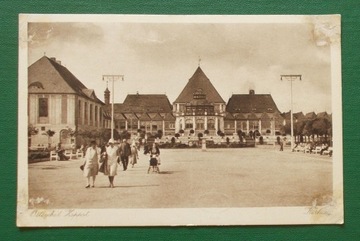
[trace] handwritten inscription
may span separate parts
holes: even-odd
[[[33,217],[45,218],[54,217],[61,217],[74,218],[87,217],[90,213],[90,211],[86,211],[73,209],[68,209],[70,210],[33,210],[30,215]]]
[[[313,215],[331,215],[331,213],[328,207],[323,207],[313,206],[308,209],[307,213]]]

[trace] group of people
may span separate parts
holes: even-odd
[[[112,139],[110,139],[107,145],[102,147],[98,147],[96,141],[91,141],[90,146],[86,149],[84,157],[84,163],[82,166],[83,174],[87,179],[86,188],[94,187],[97,174],[101,172],[108,176],[109,182],[109,187],[114,188],[114,179],[117,174],[117,168],[121,161],[124,172],[128,169],[129,161],[133,168],[139,158],[137,145],[133,142],[131,146],[125,138],[121,143],[117,143]],[[150,163],[148,171],[149,174],[150,168],[156,169],[159,173],[159,167],[158,169],[160,151],[154,142],[151,148],[145,148],[144,154],[150,154]]]

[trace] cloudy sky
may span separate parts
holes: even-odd
[[[28,27],[28,60],[29,66],[43,56],[55,57],[89,88],[95,90],[98,97],[103,100],[103,92],[106,87],[106,82],[102,81],[102,74],[125,74],[125,81],[115,82],[115,102],[122,102],[127,94],[147,94],[166,93],[171,103],[174,101],[198,66],[199,62],[202,69],[226,102],[232,94],[243,94],[254,88],[257,94],[271,94],[281,112],[290,110],[290,81],[280,81],[280,75],[289,74],[302,74],[302,81],[293,81],[293,91],[294,111],[315,112],[326,111],[331,114],[331,74],[330,45],[315,33],[319,30],[311,23],[204,23],[83,23],[58,23],[30,23]]]

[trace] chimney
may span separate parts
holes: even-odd
[[[56,58],[54,57],[50,57],[51,60],[56,62]]]
[[[106,105],[109,105],[110,103],[110,92],[107,87],[106,90],[104,92],[104,100]]]
[[[255,90],[251,89],[249,91],[249,95],[255,95]]]
[[[60,60],[56,60],[56,62],[60,65],[61,65],[61,61]]]

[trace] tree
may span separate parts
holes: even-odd
[[[208,135],[209,134],[209,130],[206,129],[204,132],[205,135]]]
[[[56,131],[52,131],[51,129],[49,129],[44,133],[43,134],[48,136],[48,147],[51,148],[52,139],[50,139],[54,136],[55,132]]]
[[[179,132],[178,134],[177,132],[175,135],[176,138],[179,138],[180,136]]]
[[[195,131],[192,129],[190,130],[190,134],[194,134]]]
[[[28,145],[30,148],[31,144],[31,136],[39,134],[38,133],[38,129],[34,127],[30,124],[28,126]]]
[[[313,134],[320,135],[324,135],[326,139],[330,129],[332,128],[331,122],[326,118],[317,118],[312,121],[312,128]]]
[[[99,135],[100,141],[101,139],[103,143],[107,143],[111,137],[111,129],[102,129],[99,131]],[[116,129],[113,129],[113,136],[114,140],[116,140],[120,139],[120,135]]]
[[[200,140],[203,136],[203,133],[199,132],[201,133],[197,133],[199,134],[197,135]]]
[[[179,131],[180,134],[183,134],[184,132],[183,128],[182,130],[181,128]]]
[[[38,134],[38,129],[30,124],[28,126],[28,134],[29,138],[30,136]]]
[[[217,133],[217,135],[221,135],[222,131],[220,130],[218,130]]]
[[[160,140],[161,139],[163,135],[163,131],[162,130],[158,130],[157,132],[157,136]]]

